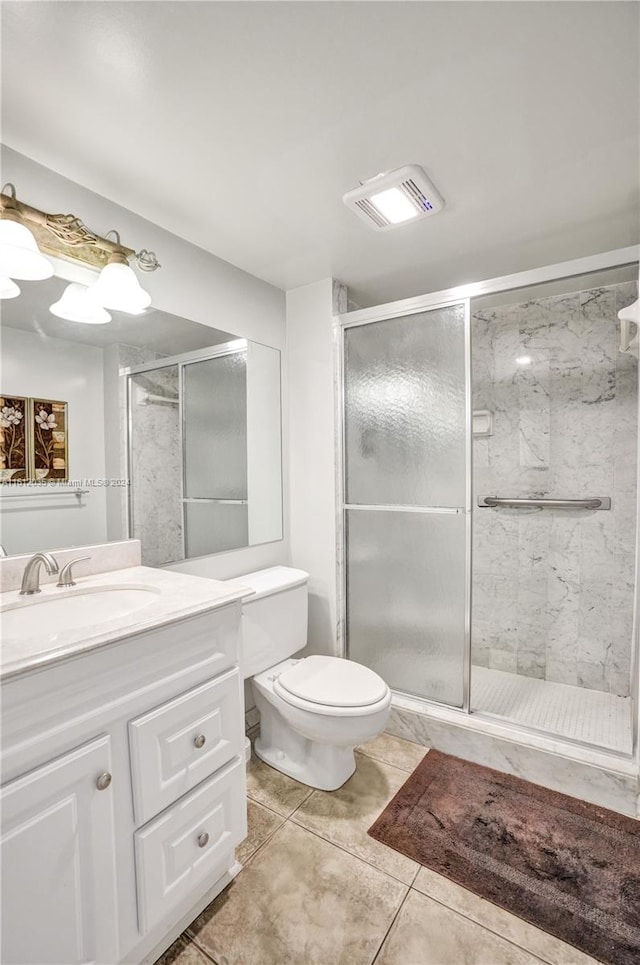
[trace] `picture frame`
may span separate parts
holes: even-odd
[[[30,454],[30,436],[29,399],[4,392],[0,397],[0,483],[26,483],[29,478]]]
[[[29,398],[30,452],[29,477],[33,482],[66,482],[69,478],[68,441],[67,403],[63,401],[37,398]]]

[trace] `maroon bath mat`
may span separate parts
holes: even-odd
[[[368,832],[371,836],[512,913],[609,965],[638,965],[640,961],[640,822],[500,772],[438,752],[431,749]]]

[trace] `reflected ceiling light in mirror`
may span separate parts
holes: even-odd
[[[16,297],[20,294],[20,289],[18,285],[9,278],[0,276],[0,299],[8,299]]]
[[[60,299],[49,307],[50,312],[56,316],[74,322],[94,325],[107,323],[112,320],[110,314],[96,301],[91,288],[78,283],[71,283],[65,289]]]
[[[90,288],[92,295],[102,307],[131,314],[139,314],[151,305],[151,295],[141,287],[135,274],[123,256],[114,254],[110,259],[108,264],[103,268],[97,280]]]

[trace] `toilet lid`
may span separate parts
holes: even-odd
[[[278,676],[278,684],[287,692],[305,701],[336,707],[359,707],[373,704],[385,697],[388,689],[384,681],[373,671],[357,663],[344,659],[327,656],[314,655],[303,659]]]

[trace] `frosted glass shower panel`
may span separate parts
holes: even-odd
[[[465,505],[466,428],[465,363],[465,304],[454,305],[350,328],[345,331],[345,415],[346,503],[361,505],[399,505],[433,507],[461,507]]]
[[[230,499],[247,500],[247,384],[246,349],[217,357],[184,365],[183,373],[184,496],[191,498]]]
[[[346,511],[347,541],[347,633],[349,658],[364,664],[380,674],[392,689],[458,706],[463,703],[463,668],[465,656],[465,595],[466,581],[465,538],[466,522],[464,513],[432,513],[356,510]]]
[[[211,501],[185,502],[185,554],[187,558],[198,557],[248,546],[248,506],[245,504]]]

